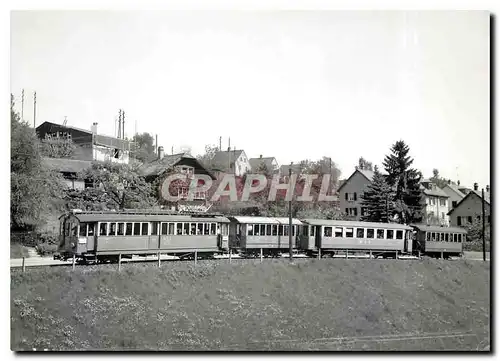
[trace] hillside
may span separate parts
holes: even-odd
[[[489,263],[475,261],[325,260],[297,260],[291,265],[288,260],[267,260],[262,264],[252,261],[226,262],[200,262],[196,268],[191,262],[167,262],[159,269],[153,264],[125,264],[119,274],[115,265],[78,267],[74,273],[68,268],[29,269],[24,274],[17,270],[11,271],[11,349],[16,350],[48,349],[53,350],[130,350],[430,350],[489,350],[489,308]]]

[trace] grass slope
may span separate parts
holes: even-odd
[[[262,264],[253,261],[223,262],[199,262],[197,267],[187,262],[167,262],[159,269],[153,264],[124,264],[120,273],[116,265],[78,267],[74,272],[69,268],[28,269],[26,274],[14,269],[11,273],[11,350],[47,349],[52,350],[333,350],[398,350],[489,349],[489,263],[469,261],[324,260],[296,260],[292,265],[286,260],[267,260]]]

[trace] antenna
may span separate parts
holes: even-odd
[[[122,134],[123,132],[122,136],[122,139],[125,139],[125,113],[122,109]]]
[[[222,136],[220,136],[219,139],[219,151],[222,151]]]
[[[33,117],[34,128],[36,128],[36,90],[34,93],[34,119]]]
[[[64,116],[63,126],[66,126],[67,122],[67,116]]]
[[[123,110],[119,109],[118,126],[118,131],[117,138],[120,139],[121,137],[121,125],[122,111]]]
[[[21,112],[21,120],[24,121],[23,115],[24,111],[24,89],[22,89],[22,97]]]

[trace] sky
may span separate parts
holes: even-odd
[[[480,188],[490,184],[490,13],[478,11],[437,12],[369,11],[227,11],[98,11],[19,11],[11,13],[11,92],[15,97],[17,110],[21,111],[21,90],[25,90],[24,119],[33,124],[33,91],[37,93],[36,124],[46,121],[62,123],[66,115],[69,125],[90,130],[92,122],[98,122],[98,134],[114,135],[119,109],[125,109],[126,133],[130,138],[137,131],[158,135],[158,142],[168,152],[190,147],[193,155],[203,153],[206,144],[227,146],[230,136],[231,146],[244,150],[248,157],[273,156],[282,164],[327,156],[337,164],[345,179],[351,174],[360,156],[380,166],[396,140],[403,140],[409,145],[414,167],[430,178],[435,167],[441,175],[471,187],[476,181]]]

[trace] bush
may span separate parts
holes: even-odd
[[[57,244],[45,243],[39,243],[35,248],[39,255],[40,254],[42,256],[51,255],[57,252],[58,248],[58,246]]]
[[[27,249],[22,245],[18,243],[11,243],[10,250],[10,258],[18,258],[29,257],[29,254]]]

